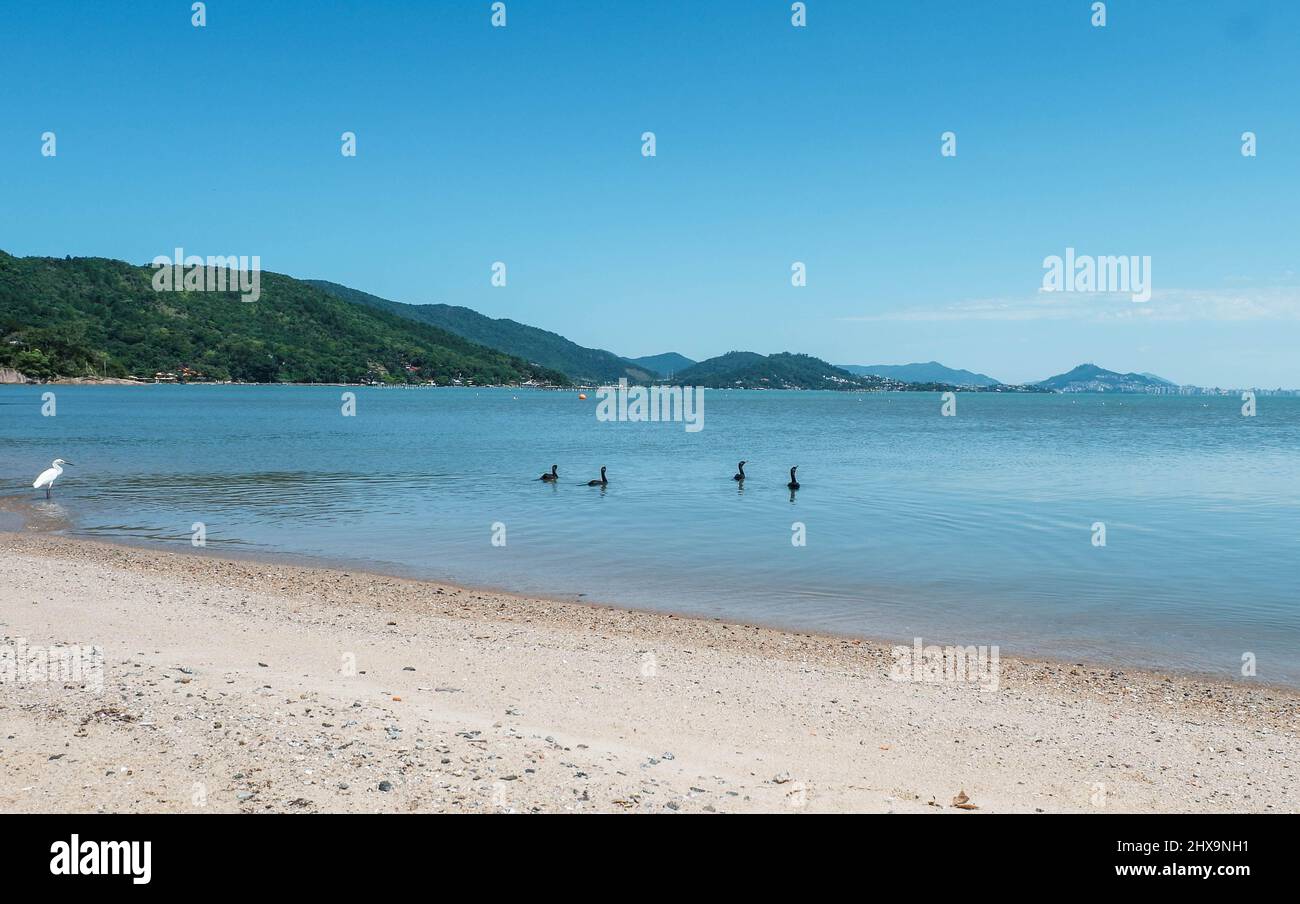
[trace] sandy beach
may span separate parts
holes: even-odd
[[[0,682],[0,811],[9,812],[414,812],[1017,812],[1300,811],[1298,692],[1257,684],[1001,657],[999,688],[890,680],[890,647],[863,641],[518,596],[354,572],[242,561],[110,545],[30,531],[0,534],[0,645],[97,645],[103,649],[103,683],[21,680]]]

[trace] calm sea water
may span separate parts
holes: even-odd
[[[1237,675],[1244,651],[1255,653],[1260,679],[1300,685],[1300,398],[1260,398],[1258,417],[1242,418],[1237,398],[963,394],[957,417],[941,417],[938,395],[709,391],[703,431],[688,434],[680,424],[600,423],[575,393],[510,390],[357,388],[357,416],[343,418],[338,387],[57,387],[57,417],[40,416],[42,387],[0,387],[0,491],[80,535],[188,546],[192,522],[206,523],[209,551],[301,556],[401,574],[878,638],[1000,645],[1003,651]],[[29,484],[55,456],[74,461],[49,504]],[[581,486],[605,464],[611,481],[606,490]],[[740,458],[750,460],[743,489],[730,479]],[[561,468],[558,486],[535,480],[554,462]],[[793,463],[804,487],[793,497],[785,487]],[[791,545],[793,523],[806,525],[807,546]],[[1105,522],[1107,546],[1094,547],[1092,524]],[[493,523],[505,524],[506,546],[491,545]]]

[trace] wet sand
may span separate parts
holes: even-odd
[[[519,596],[341,570],[222,559],[106,544],[29,531],[0,534],[0,645],[94,644],[103,648],[103,688],[98,692],[77,680],[6,680],[0,689],[0,812],[88,811],[817,812],[1300,811],[1300,692],[1259,684],[1001,657],[999,688],[890,680],[891,648],[857,640]],[[963,790],[976,811],[952,805]]]

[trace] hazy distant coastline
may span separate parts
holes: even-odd
[[[6,323],[0,354],[0,383],[179,383],[588,387],[617,383],[667,383],[722,389],[818,389],[848,391],[1106,392],[1172,394],[1220,394],[1237,391],[1184,386],[1148,373],[1120,373],[1087,364],[1031,384],[1004,384],[990,376],[939,364],[837,366],[805,353],[731,351],[699,362],[674,352],[631,359],[603,349],[585,348],[551,331],[505,319],[492,319],[463,306],[402,304],[331,282],[265,272],[257,302],[244,303],[237,291],[156,291],[152,283],[155,268],[101,258],[15,257],[0,251],[0,308]]]

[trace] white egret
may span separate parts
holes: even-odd
[[[40,474],[32,486],[37,489],[44,488],[47,499],[51,497],[51,492],[54,482],[63,474],[63,466],[72,464],[61,459],[57,459],[52,462],[52,466]]]

